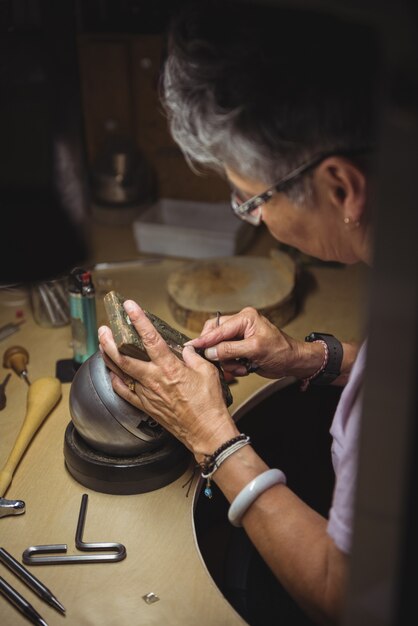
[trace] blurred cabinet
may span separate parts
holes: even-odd
[[[191,171],[182,154],[170,135],[166,118],[159,100],[158,87],[164,52],[164,36],[157,34],[132,35],[128,34],[107,35],[103,34],[80,34],[78,40],[83,108],[88,159],[90,166],[103,145],[106,135],[110,128],[114,128],[121,134],[132,138],[156,171],[159,196],[212,201],[226,201],[229,196],[229,187],[218,175],[208,172],[200,176]]]

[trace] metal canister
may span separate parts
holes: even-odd
[[[72,335],[73,350],[75,362],[79,364],[83,363],[98,350],[97,321],[95,291],[90,271],[77,267],[70,272],[69,283],[69,295]]]

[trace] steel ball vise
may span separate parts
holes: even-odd
[[[165,486],[181,476],[190,463],[190,453],[182,444],[149,416],[118,396],[112,388],[110,373],[99,350],[79,367],[71,384],[69,405],[71,418],[65,433],[64,452],[66,466],[71,475],[80,483],[95,490],[107,493],[126,494],[147,492]],[[124,298],[112,290],[104,298],[104,304],[118,349],[125,354],[145,360],[149,360],[141,340],[133,326],[129,323],[122,305]],[[156,316],[147,312],[149,318],[178,358],[182,358],[182,347],[189,338],[173,328]],[[218,365],[226,406],[232,404],[232,396],[221,369]]]

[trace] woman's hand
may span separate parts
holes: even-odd
[[[248,307],[236,314],[208,320],[203,327],[200,337],[191,340],[188,345],[205,350],[205,356],[211,360],[219,360],[225,370],[236,376],[242,376],[247,375],[249,369],[239,359],[245,359],[249,361],[253,368],[257,368],[257,373],[267,378],[277,378],[290,375],[303,378],[307,370],[312,370],[312,364],[306,363],[307,347],[305,343],[293,339],[280,330],[254,308]]]
[[[124,302],[124,308],[142,340],[151,361],[147,362],[121,354],[117,348],[110,329],[103,325],[99,330],[99,342],[106,364],[112,372],[112,386],[116,393],[152,417],[181,441],[194,453],[198,461],[206,454],[211,454],[219,445],[239,433],[225,405],[218,371],[216,367],[197,354],[192,346],[188,346],[183,349],[183,361],[173,354],[162,337],[140,307],[131,300]],[[133,378],[135,391],[130,390],[128,383]]]

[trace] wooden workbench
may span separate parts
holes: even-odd
[[[50,625],[85,626],[147,626],[167,624],[171,626],[233,626],[245,623],[225,599],[211,578],[197,548],[193,518],[194,492],[187,497],[182,486],[190,476],[190,470],[170,485],[146,494],[117,496],[92,491],[77,483],[65,468],[63,452],[64,432],[69,421],[69,383],[62,385],[62,398],[33,439],[16,471],[6,498],[25,500],[26,514],[0,518],[0,545],[20,561],[26,547],[39,544],[67,543],[69,553],[75,553],[74,538],[82,494],[88,493],[89,499],[84,536],[84,541],[116,541],[126,545],[127,559],[117,563],[28,566],[53,592],[68,610],[65,619],[41,600],[3,566],[0,574],[28,599]],[[94,279],[97,290],[98,324],[106,321],[101,299],[108,290],[117,289],[176,327],[168,307],[164,285],[167,277],[180,260],[139,258],[129,226],[107,226],[99,224],[94,226],[93,259],[98,262],[137,259],[138,263],[127,263],[94,271]],[[299,314],[284,329],[300,339],[311,330],[332,332],[345,341],[362,337],[364,292],[367,278],[367,270],[361,265],[349,267],[313,266],[309,268],[309,286]],[[55,376],[56,360],[72,358],[70,326],[48,329],[36,325],[32,318],[29,303],[24,293],[11,303],[10,293],[0,292],[0,326],[14,320],[16,309],[22,310],[26,321],[17,333],[2,341],[0,347],[2,355],[10,345],[22,345],[30,352],[29,375],[32,381],[41,376]],[[0,414],[0,467],[4,463],[14,443],[25,413],[27,385],[14,374],[6,387],[7,406]],[[251,396],[272,383],[255,375],[239,381],[232,389],[234,401],[230,411],[235,412]],[[0,595],[0,623],[4,626],[18,626],[29,623]],[[267,254],[272,241],[266,232],[261,234],[248,254]],[[149,593],[157,594],[159,601],[148,605],[142,597]],[[1,381],[8,371],[2,368]]]

